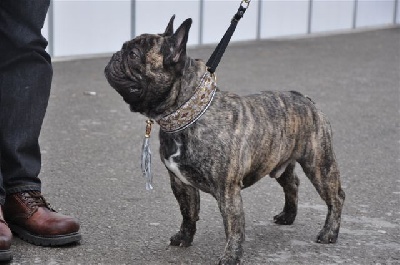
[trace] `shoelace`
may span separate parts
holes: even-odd
[[[40,207],[45,207],[53,211],[55,211],[55,210],[51,208],[49,203],[47,203],[43,196],[38,192],[30,191],[31,192],[26,192],[21,194],[22,197],[27,204],[31,209],[35,211]]]

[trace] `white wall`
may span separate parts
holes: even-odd
[[[334,30],[340,30],[351,29],[353,25],[354,1],[342,0],[343,1],[321,0],[313,1],[311,24],[311,32],[322,32]]]
[[[395,3],[397,4],[397,8],[395,14],[395,23],[400,24],[400,2],[399,0]]]
[[[399,24],[400,24],[400,1],[397,1],[397,10],[395,14],[396,16],[396,23]]]
[[[143,33],[162,33],[172,15],[176,13],[175,29],[187,18],[193,18],[189,39],[189,45],[218,43],[228,27],[231,19],[239,6],[241,0],[52,0],[51,14],[47,18],[42,33],[49,41],[49,51],[53,57],[89,55],[114,52],[119,49],[124,42],[131,39],[132,35],[139,35]],[[303,35],[309,33],[326,32],[352,29],[355,21],[355,28],[388,25],[395,23],[400,24],[400,0],[252,0],[250,5],[232,38],[233,41],[273,38],[282,36]],[[397,2],[397,17],[395,10]]]
[[[175,31],[183,21],[188,18],[192,18],[193,20],[188,41],[189,45],[198,44],[199,40],[200,21],[199,17],[200,13],[200,6],[199,1],[175,1],[165,0],[151,1],[140,0],[136,2],[136,10],[135,19],[136,21],[135,32],[137,36],[143,33],[163,33],[172,15],[176,15],[174,26]]]
[[[393,20],[395,0],[358,0],[357,27],[374,26],[379,25],[392,24]]]
[[[130,35],[130,29],[131,4],[129,0],[121,1],[107,1],[91,0],[81,1],[53,0],[53,29],[53,56],[64,56],[103,53],[112,51],[120,48]]]
[[[292,1],[262,1],[261,7],[260,32],[260,38],[266,38],[293,35],[302,35],[307,33],[308,25],[309,0],[294,0]]]
[[[43,36],[47,39],[48,39],[49,35],[49,25],[48,20],[49,16],[47,16],[43,27],[42,31],[41,31]]]

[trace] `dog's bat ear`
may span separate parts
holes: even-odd
[[[174,31],[173,30],[173,24],[175,17],[175,13],[171,18],[167,26],[163,35],[166,36],[172,36]]]
[[[184,21],[179,27],[173,35],[172,38],[174,43],[173,44],[173,48],[172,61],[176,63],[178,63],[186,54],[186,46],[188,39],[188,34],[192,23],[192,19],[190,18]]]

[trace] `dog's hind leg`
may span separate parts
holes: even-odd
[[[288,164],[284,172],[281,176],[276,179],[278,183],[282,186],[285,194],[285,204],[282,212],[274,217],[274,222],[281,225],[291,225],[294,221],[296,217],[297,213],[298,199],[298,187],[300,183],[299,179],[294,171],[295,166],[295,162]]]
[[[186,247],[190,246],[193,240],[196,230],[196,223],[199,219],[200,203],[200,197],[198,189],[186,184],[181,181],[171,172],[169,172],[170,176],[171,186],[174,194],[179,204],[181,213],[183,218],[179,232],[178,232],[170,238],[170,244],[174,246],[181,246]]]
[[[328,210],[324,227],[323,228],[318,235],[316,241],[319,243],[336,243],[339,231],[341,219],[341,214],[345,198],[345,194],[341,187],[339,170],[332,147],[330,130],[324,128],[320,131],[312,138],[310,143],[311,147],[306,156],[299,162],[301,165],[306,175],[310,180],[327,206]]]

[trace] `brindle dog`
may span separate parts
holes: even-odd
[[[187,247],[192,243],[199,214],[200,201],[199,190],[209,193],[216,199],[223,218],[226,236],[226,245],[225,250],[219,261],[220,264],[238,264],[243,253],[242,244],[245,238],[245,220],[241,195],[241,190],[252,185],[266,175],[276,179],[282,187],[285,194],[285,204],[282,212],[274,217],[274,223],[288,226],[294,222],[297,212],[299,180],[294,171],[296,162],[300,164],[306,174],[327,206],[328,211],[325,223],[317,238],[318,243],[333,243],[337,240],[345,194],[341,187],[339,171],[331,141],[332,135],[330,125],[325,116],[310,99],[297,92],[265,92],[255,95],[241,96],[217,89],[213,99],[205,113],[194,123],[180,132],[170,133],[161,129],[159,134],[161,158],[168,170],[173,192],[179,204],[183,219],[180,229],[170,240],[170,245]],[[158,120],[164,116],[175,111],[193,95],[203,74],[207,70],[203,61],[189,58],[186,53],[186,45],[192,20],[188,19],[173,33],[173,16],[163,34],[143,34],[123,44],[122,49],[114,54],[105,69],[105,74],[109,83],[122,96],[133,112],[138,112],[152,119]]]

